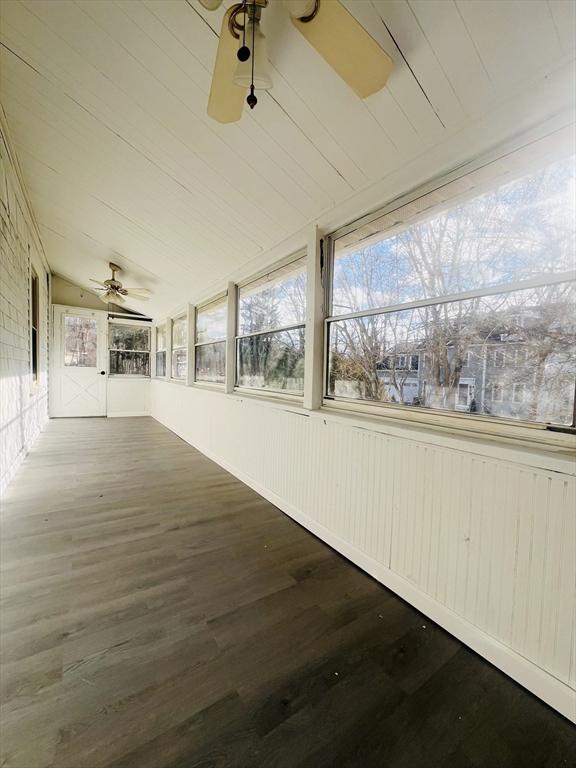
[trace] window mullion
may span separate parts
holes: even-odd
[[[576,280],[576,270],[559,273],[552,273],[527,280],[476,289],[469,291],[435,297],[383,307],[373,308],[351,313],[330,316],[326,318],[327,322],[340,321],[390,313],[461,301],[474,298],[481,298],[526,289],[542,287]]]
[[[324,326],[324,291],[322,283],[322,250],[323,244],[320,231],[316,225],[312,225],[309,230],[307,251],[306,315],[304,357],[304,389],[303,404],[306,409],[313,410],[320,408],[322,404],[323,390]]]
[[[190,303],[188,306],[188,320],[187,343],[187,371],[186,382],[189,386],[193,384],[195,380],[195,360],[196,352],[195,348],[196,330],[196,307]]]
[[[226,348],[225,379],[225,393],[233,393],[236,379],[236,338],[237,322],[238,290],[236,284],[229,281],[227,295],[227,325]]]

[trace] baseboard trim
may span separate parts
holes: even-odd
[[[406,579],[364,553],[329,530],[242,471],[233,466],[203,446],[192,441],[185,435],[151,414],[154,418],[181,438],[280,509],[297,522],[413,606],[495,666],[572,722],[576,722],[576,691],[530,661],[473,625],[463,618],[427,595]]]
[[[108,413],[106,418],[115,418],[136,417],[141,417],[150,416],[150,412],[135,411],[133,412],[124,412]]]

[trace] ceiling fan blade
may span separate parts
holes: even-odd
[[[98,285],[103,287],[105,289],[108,287],[103,282],[90,278],[89,280],[94,283]]]
[[[99,297],[102,302],[107,304],[111,303],[118,304],[124,304],[125,300],[120,294],[114,293],[106,293],[99,296]]]
[[[361,98],[365,98],[384,87],[393,67],[392,59],[338,0],[320,0],[318,12],[312,20],[305,22],[292,16],[292,22],[307,40],[336,72]]]
[[[147,293],[136,292],[129,289],[128,289],[126,294],[123,294],[129,297],[134,298],[140,301],[147,301],[150,299],[150,295]]]
[[[211,11],[215,10],[222,4],[223,0],[200,0],[200,2],[206,9]]]
[[[245,89],[236,85],[233,81],[237,60],[238,40],[229,32],[228,23],[231,13],[237,6],[231,6],[224,15],[221,28],[220,37],[214,68],[207,110],[208,116],[221,123],[229,123],[236,122],[241,119],[245,94]]]
[[[135,296],[148,297],[151,295],[151,291],[147,289],[141,288],[127,288],[125,289],[130,295]]]

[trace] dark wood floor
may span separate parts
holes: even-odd
[[[76,419],[51,422],[11,487],[3,508],[2,591],[2,768],[382,768],[538,768],[576,765],[576,738],[572,725],[289,519],[269,503],[151,419]]]

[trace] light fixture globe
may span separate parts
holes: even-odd
[[[238,61],[234,76],[234,83],[244,88],[249,88],[252,82],[252,66],[254,67],[253,72],[253,80],[254,88],[258,90],[267,90],[271,88],[273,84],[270,76],[266,37],[262,32],[258,22],[254,23],[250,20],[247,24],[245,37],[247,46],[255,51],[250,51],[251,55],[246,61]],[[251,45],[254,39],[254,46]]]

